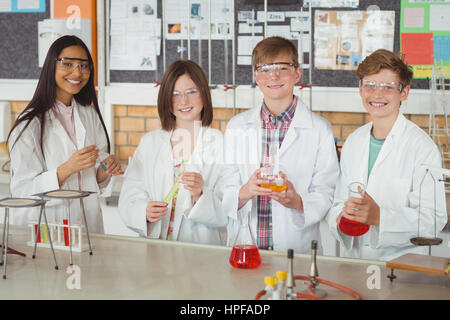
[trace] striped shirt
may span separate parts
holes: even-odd
[[[272,143],[277,143],[280,148],[294,116],[298,100],[295,94],[292,103],[283,113],[278,116],[274,116],[263,102],[261,109],[262,146],[262,161],[260,164],[260,168],[268,164],[267,161],[269,157],[269,151]],[[270,196],[257,196],[257,211],[258,215],[257,230],[257,244],[260,249],[273,249],[272,226],[272,209]]]

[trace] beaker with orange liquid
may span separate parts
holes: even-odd
[[[233,267],[237,268],[248,269],[257,268],[261,263],[261,257],[259,251],[252,233],[250,227],[250,216],[251,218],[250,212],[243,214],[238,214],[239,223],[240,223],[238,232],[229,258],[229,262]]]

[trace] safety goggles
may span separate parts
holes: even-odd
[[[191,101],[199,98],[200,97],[200,93],[198,89],[189,89],[184,92],[174,91],[172,94],[172,98],[173,102],[180,102],[184,96],[189,100]]]
[[[360,87],[363,91],[371,93],[375,91],[378,87],[382,93],[389,94],[395,93],[397,91],[401,92],[403,88],[402,84],[399,84],[395,82],[385,83],[387,82],[379,82],[368,80],[363,80],[361,79],[359,83]]]
[[[56,58],[56,65],[57,69],[63,70],[66,72],[70,73],[74,71],[78,66],[81,74],[89,74],[92,70],[92,65],[88,62],[90,61],[83,59],[69,58],[63,57],[65,58]]]
[[[272,76],[275,74],[280,77],[286,76],[292,74],[293,70],[297,67],[294,63],[280,62],[274,62],[276,63],[265,64],[255,67],[256,75],[264,78],[268,78]]]

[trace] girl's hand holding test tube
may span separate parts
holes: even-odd
[[[101,166],[103,170],[104,171],[105,171],[107,175],[121,175],[124,173],[121,166],[120,160],[114,155],[110,155],[110,156],[106,158],[101,162]]]
[[[102,164],[98,167],[96,177],[98,183],[100,183],[106,180],[109,176],[114,175],[118,175],[123,174],[123,173],[119,159],[114,155],[110,155],[99,164]]]
[[[57,171],[58,181],[60,185],[69,177],[73,174],[85,169],[95,166],[96,160],[99,154],[99,151],[95,145],[91,145],[81,149],[77,151],[64,163],[58,167]]]
[[[146,217],[147,221],[152,222],[156,222],[160,220],[162,216],[164,216],[168,211],[168,205],[166,202],[156,201],[150,201],[152,202],[148,202],[146,209]]]

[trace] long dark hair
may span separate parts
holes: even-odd
[[[72,46],[79,46],[83,48],[88,56],[89,64],[93,67],[93,61],[88,48],[82,40],[75,36],[63,36],[54,41],[50,47],[43,65],[37,87],[32,99],[27,106],[21,113],[15,122],[8,135],[7,141],[8,141],[14,129],[22,122],[26,122],[26,124],[17,137],[13,146],[9,149],[12,149],[32,120],[36,117],[39,119],[41,125],[40,140],[41,151],[43,156],[43,135],[45,127],[45,114],[54,106],[56,99],[56,89],[55,72],[56,60],[63,49]],[[74,95],[74,99],[82,106],[87,107],[93,107],[98,115],[106,135],[108,146],[108,154],[110,151],[110,142],[104,122],[99,109],[94,83],[94,69],[92,68],[89,79],[85,86],[78,93]]]

